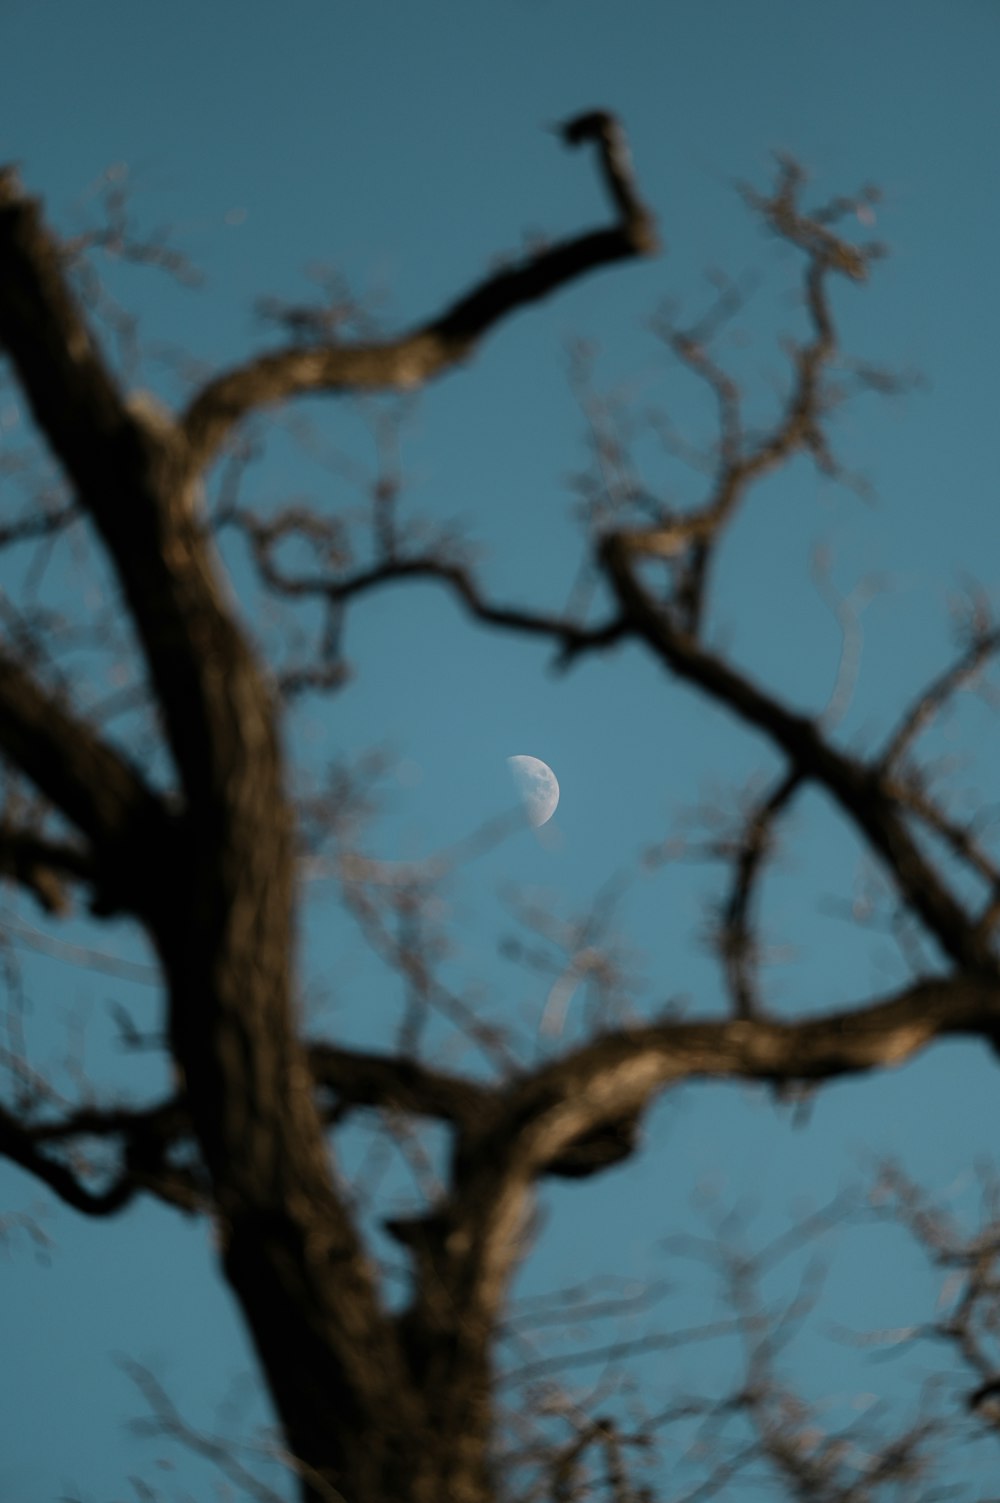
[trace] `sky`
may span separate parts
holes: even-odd
[[[710,299],[713,268],[760,284],[727,351],[762,417],[782,388],[781,337],[796,327],[795,257],[753,223],[736,185],[768,186],[779,150],[803,162],[821,198],[879,185],[876,233],[891,250],[866,288],[838,287],[835,305],[845,351],[919,376],[903,396],[856,399],[831,425],[838,456],[871,485],[865,498],[798,463],[760,489],[725,548],[712,617],[713,640],[790,702],[819,713],[835,688],[843,643],[836,612],[814,573],[820,549],[837,600],[878,585],[863,614],[859,670],[837,731],[843,745],[870,752],[917,687],[948,660],[950,599],[973,581],[997,594],[995,495],[1000,146],[994,93],[1000,10],[994,0],[841,0],[835,6],[772,0],[453,0],[152,5],[131,0],[0,0],[0,150],[67,236],[96,223],[106,184],[127,181],[137,225],[160,227],[205,275],[199,290],[176,286],[154,270],[100,264],[114,297],[138,315],[143,360],[125,378],[173,403],[182,395],[182,368],[217,369],[275,338],[254,312],[258,299],[314,300],[319,269],[332,266],[386,332],[425,318],[533,236],[577,233],[607,217],[590,162],[563,150],[548,126],[589,107],[613,108],[627,124],[641,190],[661,222],[665,255],[599,273],[511,320],[462,368],[404,407],[309,401],[260,432],[261,459],[246,475],[245,499],[265,511],[293,498],[353,516],[376,459],[371,425],[381,411],[398,417],[403,515],[467,537],[492,598],[561,610],[585,555],[574,480],[588,465],[586,421],[573,377],[586,348],[595,392],[632,418],[645,481],[680,505],[698,500],[698,476],[656,448],[647,414],[664,410],[693,443],[709,440],[710,410],[649,330],[666,298],[693,314]],[[554,674],[551,650],[473,627],[434,586],[409,586],[360,602],[346,625],[351,682],[331,700],[307,699],[288,723],[302,776],[379,746],[387,759],[367,848],[385,860],[412,860],[461,841],[510,806],[509,754],[540,756],[557,772],[563,796],[547,837],[523,828],[468,866],[442,898],[449,980],[541,1049],[539,1023],[551,981],[510,959],[517,911],[535,904],[569,919],[598,905],[645,1014],[674,1002],[711,1014],[723,997],[704,929],[720,873],[692,863],[642,864],[693,807],[731,807],[741,785],[775,766],[766,748],[628,648]],[[0,1165],[0,1215],[37,1214],[52,1246],[12,1234],[0,1252],[0,1493],[30,1503],[134,1498],[137,1475],[172,1497],[213,1495],[204,1464],[126,1428],[144,1406],[122,1361],[152,1369],[194,1425],[253,1419],[251,1354],[213,1265],[210,1232],[147,1204],[110,1223],[81,1221],[17,1171]],[[537,1295],[593,1273],[642,1282],[664,1273],[666,1240],[737,1204],[755,1209],[748,1236],[761,1242],[891,1154],[959,1211],[969,1208],[973,1167],[995,1147],[996,1069],[980,1047],[948,1045],[893,1075],[825,1090],[801,1113],[740,1087],[687,1087],[652,1114],[644,1156],[598,1182],[546,1190],[536,1248],[519,1292]],[[90,1080],[139,1093],[159,1088],[158,1065],[115,1049],[110,1006],[123,1004],[143,1028],[156,1029],[160,996],[136,936],[72,923],[53,945],[36,912],[5,894],[0,927],[21,964],[32,1057],[71,1092],[81,1054]],[[818,1012],[899,984],[907,973],[893,940],[848,922],[861,856],[821,799],[805,798],[763,909],[778,950],[768,996],[777,1011]],[[905,1325],[930,1313],[935,1285],[901,1236],[869,1225],[835,1236],[825,1317],[802,1336],[789,1362],[804,1391],[837,1413],[846,1393],[875,1392],[911,1413],[924,1367],[878,1366],[827,1334],[831,1319],[857,1330]],[[391,1038],[399,1000],[319,880],[304,905],[302,973],[316,1031],[374,1047]],[[968,800],[996,801],[996,726],[971,695],[929,744]],[[653,1396],[719,1377],[710,1352],[642,1366]],[[682,1276],[670,1318],[685,1322],[714,1300],[700,1267]],[[54,568],[51,587],[69,608],[80,604],[72,572]],[[24,420],[4,388],[5,443],[21,441]],[[584,992],[570,999],[564,1037],[577,1038],[586,1021]],[[234,584],[251,614],[247,560],[230,548]],[[958,1478],[973,1497],[987,1463],[973,1451]],[[309,420],[312,451],[295,442],[294,424]],[[613,913],[605,883],[622,879]]]

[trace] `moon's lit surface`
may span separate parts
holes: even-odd
[[[559,802],[560,792],[558,781],[551,768],[544,761],[529,755],[515,755],[506,759],[530,824],[537,828],[544,824],[552,817]]]

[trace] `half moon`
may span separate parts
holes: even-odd
[[[559,784],[551,768],[544,761],[529,755],[515,755],[507,758],[507,763],[529,822],[535,828],[545,824],[554,814],[560,798]]]

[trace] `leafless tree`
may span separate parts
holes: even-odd
[[[563,126],[563,141],[593,151],[614,213],[607,226],[529,251],[464,292],[437,316],[394,339],[352,328],[334,300],[317,314],[271,307],[291,342],[208,378],[178,412],[123,389],[94,333],[100,299],[80,269],[100,244],[187,277],[187,264],[162,244],[133,240],[118,199],[102,233],[62,243],[11,170],[0,177],[0,342],[53,466],[21,503],[13,483],[0,539],[11,551],[90,547],[117,592],[111,615],[72,627],[26,598],[2,604],[0,744],[6,764],[0,871],[57,919],[81,892],[96,919],[131,918],[148,936],[165,992],[165,1036],[177,1087],[145,1108],[60,1099],[8,1049],[11,1090],[0,1112],[0,1151],[85,1216],[110,1218],[143,1194],[215,1222],[220,1265],[251,1336],[303,1499],[360,1503],[494,1503],[516,1485],[522,1497],[639,1499],[639,1458],[667,1425],[692,1425],[715,1459],[704,1484],[664,1496],[712,1497],[751,1462],[799,1500],[915,1495],[930,1419],[858,1453],[855,1437],[817,1437],[805,1411],[775,1377],[776,1354],[809,1298],[763,1317],[752,1258],[724,1264],[732,1316],[722,1324],[745,1343],[745,1369],[730,1394],[628,1422],[551,1397],[533,1428],[505,1411],[498,1376],[500,1340],[514,1340],[528,1384],[550,1371],[507,1308],[541,1179],[597,1176],[636,1152],[641,1119],[658,1097],[692,1078],[752,1082],[787,1091],[891,1067],[949,1036],[1000,1041],[1000,867],[979,825],[953,814],[917,758],[921,732],[998,649],[1000,634],[977,602],[955,663],[900,711],[892,734],[868,757],[839,744],[832,721],[801,712],[713,647],[704,628],[719,546],[761,479],[799,455],[837,475],[826,419],[845,384],[885,385],[880,372],[839,367],[832,299],[838,278],[864,282],[879,247],[852,244],[842,226],[872,195],[806,209],[801,173],[785,161],[770,194],[747,196],[765,225],[801,255],[806,332],[789,351],[789,389],[765,429],[748,425],[740,389],[717,357],[714,339],[739,300],[733,286],[691,327],[662,316],[657,332],[716,401],[719,428],[700,503],[677,513],[646,491],[596,410],[586,566],[612,606],[604,618],[497,603],[448,541],[416,542],[397,525],[391,440],[373,502],[375,551],[356,563],[336,517],[293,506],[265,519],[241,504],[235,485],[210,512],[203,487],[213,465],[235,475],[249,453],[256,415],[306,394],[408,393],[457,366],[502,321],[595,270],[657,253],[657,228],[637,189],[621,124],[599,111]],[[709,845],[730,873],[714,936],[732,1002],[729,1015],[613,1021],[622,968],[595,920],[568,933],[529,913],[539,947],[596,990],[593,1032],[528,1062],[436,974],[428,904],[434,864],[390,873],[351,844],[359,791],[340,775],[313,797],[294,798],[279,727],[288,697],[341,684],[340,623],[355,599],[414,576],[440,582],[480,624],[550,642],[563,667],[629,642],[770,745],[781,771]],[[807,790],[821,789],[881,871],[894,908],[924,939],[930,959],[891,994],[845,998],[836,1012],[776,1017],[762,983],[756,900],[781,821]],[[311,862],[336,870],[344,901],[406,984],[409,1028],[398,1049],[368,1054],[304,1032],[293,962],[295,915]],[[390,1298],[334,1155],[338,1132],[360,1112],[376,1113],[419,1170],[419,1123],[444,1124],[452,1142],[443,1184],[427,1183],[424,1209],[389,1226],[405,1261],[406,1299]],[[903,1198],[932,1255],[963,1270],[966,1292],[941,1336],[959,1345],[973,1372],[975,1415],[992,1415],[999,1378],[981,1324],[996,1241],[950,1238]],[[268,666],[226,586],[218,540],[227,528],[244,538],[261,586],[287,604],[319,607],[324,625],[307,655]],[[443,1013],[480,1048],[490,1070],[449,1071],[422,1058],[415,1043],[427,1008]],[[113,704],[99,703],[65,667],[65,653],[111,647],[142,666]],[[566,1324],[596,1319],[631,1295],[611,1291],[600,1299],[567,1296]],[[162,1425],[182,1434],[184,1424],[150,1375],[140,1375]],[[712,1333],[667,1331],[645,1338],[666,1345]]]

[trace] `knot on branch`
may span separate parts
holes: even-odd
[[[606,185],[613,202],[621,216],[635,251],[642,254],[654,254],[660,247],[654,217],[638,195],[630,150],[623,126],[616,116],[604,110],[593,110],[574,117],[557,128],[565,144],[574,148],[589,141],[596,143]]]
[[[24,191],[16,168],[12,165],[0,166],[0,211],[20,203],[24,200]]]
[[[639,1113],[632,1114],[600,1124],[579,1137],[547,1166],[547,1174],[565,1178],[585,1178],[625,1161],[634,1153],[639,1143]]]

